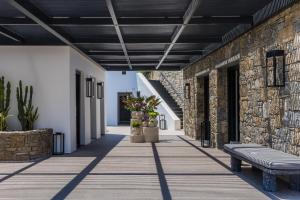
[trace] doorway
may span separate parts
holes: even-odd
[[[133,94],[131,93],[118,93],[118,124],[121,125],[128,125],[130,124],[131,112],[129,110],[125,109],[125,104],[123,103],[123,99],[127,97],[127,96],[131,96]]]
[[[81,127],[80,125],[81,121],[80,120],[81,116],[80,113],[81,97],[81,73],[78,71],[76,71],[76,89],[76,144],[77,148],[79,147],[81,143],[80,140],[80,131]]]
[[[240,111],[240,107],[239,80],[239,66],[235,66],[227,69],[227,73],[228,103],[228,142],[239,142],[240,140],[240,117],[239,113]]]
[[[204,140],[210,140],[210,130],[209,125],[210,127],[209,120],[209,89],[209,76],[205,76],[204,79],[204,97],[203,95],[204,101],[204,132],[205,130]]]
[[[97,115],[96,110],[96,98],[95,91],[96,93],[95,88],[96,90],[95,85],[95,78],[92,78],[92,97],[90,99],[90,114],[91,130],[91,139],[97,139],[97,125],[96,120],[97,116],[95,115]]]

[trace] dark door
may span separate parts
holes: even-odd
[[[228,142],[239,142],[240,140],[240,118],[239,114],[240,106],[239,102],[240,98],[239,91],[239,75],[238,66],[234,66],[236,67],[232,67],[228,68],[228,119]]]
[[[125,98],[129,95],[131,95],[131,93],[119,93],[118,96],[119,114],[118,112],[119,119],[118,123],[121,125],[128,125],[130,124],[131,112],[126,109],[125,108],[125,104],[124,106],[123,99]]]
[[[209,76],[205,76],[204,79],[204,120],[205,136],[205,140],[209,140],[210,136],[209,121]]]
[[[80,101],[80,97],[81,89],[80,90],[81,84],[81,80],[80,82],[81,77],[80,72],[76,72],[76,143],[78,148],[80,145],[80,103],[81,105]]]

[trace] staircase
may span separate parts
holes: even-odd
[[[149,80],[149,81],[154,88],[160,95],[162,98],[168,105],[170,107],[180,120],[181,122],[181,128],[183,128],[183,112],[182,110],[173,98],[169,93],[166,88],[162,85],[160,81],[156,80]]]

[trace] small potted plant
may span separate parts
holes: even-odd
[[[145,106],[144,99],[145,101],[144,97],[140,97],[136,98],[131,96],[127,96],[123,101],[127,110],[131,111],[131,115],[132,119],[142,119],[144,115],[143,108]]]
[[[142,129],[141,127],[142,123],[137,121],[133,121],[131,124],[131,132],[130,141],[133,143],[143,143],[144,141],[144,137],[142,133]]]
[[[148,122],[149,127],[157,127],[158,123],[157,117],[159,114],[160,113],[153,111],[155,112],[150,112],[148,113],[149,119],[149,124]]]
[[[141,127],[142,123],[137,121],[133,121],[131,124],[131,134],[135,136],[138,135],[142,135],[142,131]]]

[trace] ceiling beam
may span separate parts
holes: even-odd
[[[192,0],[187,9],[184,15],[183,20],[183,24],[179,25],[173,34],[171,39],[172,43],[168,45],[163,56],[156,67],[156,69],[158,69],[167,57],[169,53],[172,49],[175,44],[181,35],[184,30],[186,26],[186,24],[188,24],[196,10],[199,6],[202,1],[203,0]]]
[[[68,35],[60,30],[58,30],[47,23],[49,23],[49,18],[37,8],[32,4],[28,1],[24,0],[8,0],[9,3],[15,8],[29,18],[42,27],[47,31],[53,35],[67,45],[68,45],[74,49],[83,56],[87,58],[90,61],[100,67],[102,67],[100,65],[87,55],[81,50],[72,43],[72,38]]]
[[[203,37],[205,36],[198,36],[200,37],[196,37],[182,38],[177,40],[176,44],[189,44],[208,43],[217,43],[222,41],[222,37],[220,36],[209,36]],[[156,44],[154,43],[161,44],[170,44],[173,42],[168,38],[124,38],[123,41],[126,44]],[[118,38],[98,38],[96,39],[87,39],[74,41],[74,44],[118,44],[120,43]]]
[[[159,26],[174,25],[174,26],[183,24],[183,18],[175,17],[170,18],[170,17],[125,17],[117,18],[119,26]],[[111,18],[84,18],[64,17],[59,18],[48,18],[48,24],[52,26],[110,26],[114,26],[113,22]],[[219,24],[252,24],[253,20],[253,16],[195,16],[190,20],[189,24],[186,24],[187,26],[192,25]],[[0,25],[39,25],[29,18],[12,18],[0,17]]]
[[[155,66],[133,66],[132,72],[133,71],[139,71],[141,70],[146,71],[150,71],[155,70]],[[159,70],[176,71],[182,70],[180,66],[164,66],[162,65]],[[121,71],[126,70],[126,68],[121,66],[107,66],[104,68],[108,71]]]
[[[124,42],[123,38],[118,22],[113,6],[112,1],[110,0],[106,0],[106,4],[107,6],[111,17],[117,34],[118,35],[119,41],[121,45],[122,49],[124,53],[124,55],[127,61],[129,68],[132,69],[132,67],[129,56],[127,52],[126,46]]]
[[[9,39],[14,41],[15,42],[20,43],[24,42],[24,38],[13,32],[9,30],[8,29],[1,26],[0,27],[0,35],[2,35]]]
[[[120,64],[125,65],[128,63],[126,61],[116,60],[99,60],[96,62],[98,62],[104,65],[116,65]],[[135,61],[131,60],[131,64],[133,65],[142,64],[147,64],[156,65],[158,62],[158,60],[137,60]],[[191,62],[188,60],[170,60],[163,63],[168,64],[187,64]]]
[[[145,56],[149,55],[158,56],[162,56],[164,53],[164,51],[128,51],[129,56]],[[86,54],[93,56],[101,55],[105,56],[106,55],[111,56],[122,56],[124,55],[123,51],[91,51]],[[189,51],[173,51],[169,52],[169,55],[190,55],[202,55],[204,50],[191,50]]]

